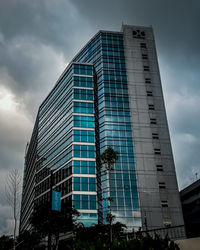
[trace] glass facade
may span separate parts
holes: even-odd
[[[95,156],[94,105],[94,99],[93,66],[89,64],[72,63],[68,69],[63,75],[41,106],[39,110],[39,122],[38,135],[37,156],[36,191],[35,203],[38,204],[50,198],[50,172],[53,171],[53,189],[61,192],[62,205],[64,206],[66,200],[80,212],[80,217],[87,226],[97,222],[97,201]]]
[[[101,173],[101,188],[99,197],[103,196],[103,198],[111,197],[112,199],[111,204],[108,204],[108,201],[99,202],[99,210],[101,210],[99,216],[103,215],[103,222],[106,223],[106,216],[109,211],[109,205],[111,205],[110,210],[115,215],[117,220],[129,225],[138,227],[141,226],[141,218],[134,218],[134,212],[140,210],[139,206],[134,157],[132,131],[129,104],[128,88],[127,84],[125,58],[124,54],[123,35],[119,33],[99,32],[95,38],[75,57],[74,61],[92,63],[97,75],[97,80],[98,90],[96,94],[98,95],[99,137],[99,143],[100,155],[109,146],[119,153],[117,163],[114,164],[114,170],[110,172],[109,176]]]
[[[135,171],[133,145],[126,72],[123,42],[123,35],[119,33],[99,32],[77,56],[64,72],[61,76],[53,89],[41,105],[39,109],[38,116],[37,152],[35,184],[35,203],[38,204],[50,199],[50,183],[51,173],[53,173],[53,189],[61,192],[62,205],[63,207],[66,201],[71,203],[80,213],[79,220],[88,226],[93,223],[102,222],[106,223],[106,216],[109,211],[109,205],[112,213],[116,216],[116,220],[128,225],[140,227],[140,218],[134,218],[133,213],[139,210],[139,206]],[[110,145],[114,150],[118,152],[118,159],[109,175],[103,175],[104,171],[96,171],[96,160],[100,155]],[[112,196],[111,204],[101,198],[106,198]]]

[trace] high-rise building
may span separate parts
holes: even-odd
[[[62,74],[49,94],[40,106],[31,140],[26,150],[22,204],[21,211],[20,230],[29,229],[29,218],[34,205],[50,199],[50,180],[52,172],[54,181],[53,189],[61,192],[62,205],[69,201],[80,213],[80,220],[86,225],[99,222],[105,222],[109,203],[111,212],[116,216],[115,220],[124,223],[131,229],[143,228],[148,230],[165,227],[183,225],[183,219],[167,122],[153,32],[151,27],[146,27],[123,25],[121,32],[105,31],[99,31],[74,58]],[[102,152],[110,145],[118,154],[118,159],[113,168],[107,175],[98,166],[98,160]],[[113,198],[110,202],[104,198],[109,197]]]

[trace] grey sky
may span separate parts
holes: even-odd
[[[179,187],[181,189],[195,180],[195,173],[200,174],[199,170],[200,160],[198,156],[198,151],[200,147],[200,134],[199,130],[200,116],[200,107],[199,102],[200,90],[199,83],[200,75],[199,71],[200,45],[199,21],[200,1],[164,0],[103,0],[99,1],[89,0],[39,0],[35,1],[19,0],[0,0],[0,7],[0,172],[0,235],[4,233],[12,233],[12,221],[11,212],[4,199],[5,178],[8,171],[13,168],[18,168],[23,172],[24,151],[26,143],[30,138],[36,113],[39,105],[52,87],[68,63],[82,47],[99,29],[114,30],[120,30],[122,22],[126,24],[153,26],[158,51],[158,55],[165,100],[178,179]]]

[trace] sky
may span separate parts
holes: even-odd
[[[120,31],[122,24],[153,26],[157,49],[160,70],[169,126],[179,188],[182,189],[200,177],[199,167],[200,163],[199,151],[200,145],[200,107],[199,103],[200,89],[199,81],[200,77],[199,63],[200,53],[200,40],[199,23],[200,1],[196,0],[185,1],[181,0],[99,0],[37,0],[33,1],[21,0],[0,0],[0,7],[0,234],[12,234],[13,228],[12,210],[8,205],[5,198],[5,179],[11,169],[18,169],[23,175],[24,156],[25,146],[31,135],[38,107],[51,89],[62,72],[75,55],[98,30],[107,30]]]

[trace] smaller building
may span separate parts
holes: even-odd
[[[186,234],[188,238],[192,237],[196,237],[200,236],[200,179],[199,179],[181,191],[180,194],[183,212],[184,220],[185,222]]]

